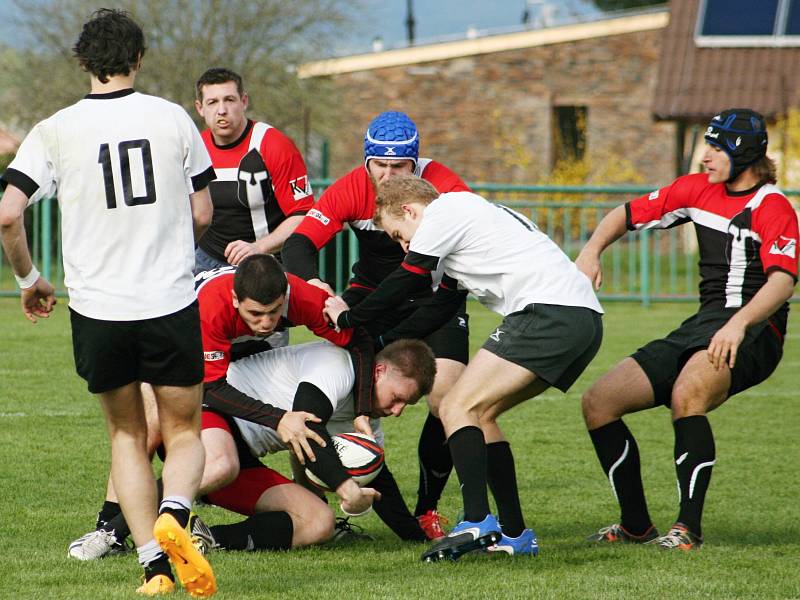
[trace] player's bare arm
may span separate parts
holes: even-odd
[[[48,281],[39,275],[32,262],[28,249],[23,217],[28,198],[19,188],[9,184],[0,203],[0,234],[5,252],[14,271],[21,289],[21,301],[23,314],[31,323],[36,323],[38,317],[47,318],[56,303],[55,290]]]
[[[600,288],[602,281],[602,272],[600,257],[605,248],[624,235],[627,231],[625,206],[621,205],[612,210],[603,218],[575,261],[576,265],[592,282],[596,290]]]
[[[252,254],[260,253],[267,254],[273,254],[280,251],[285,241],[303,219],[303,215],[293,215],[284,220],[275,230],[266,236],[252,243],[241,240],[236,240],[229,243],[225,251],[225,257],[229,264],[237,266],[243,259]]]
[[[745,336],[746,330],[751,326],[767,319],[779,308],[792,297],[795,286],[794,277],[782,271],[773,271],[768,276],[766,284],[762,287],[744,307],[734,314],[731,318],[712,338],[707,351],[709,360],[718,371],[726,364],[732,369],[735,364],[738,348]]]
[[[210,195],[209,189],[207,187],[190,195],[190,200],[195,241],[199,240],[211,224],[213,213],[213,206]]]

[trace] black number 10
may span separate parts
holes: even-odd
[[[153,172],[153,166],[149,140],[145,139],[138,140],[125,141],[118,143],[118,152],[120,159],[120,169],[123,189],[124,201],[127,206],[134,206],[156,203],[156,193]],[[111,209],[116,208],[117,204],[109,144],[101,144],[98,161],[102,165],[107,208]],[[140,149],[142,160],[146,192],[144,196],[134,196],[129,155],[129,151],[136,148]]]

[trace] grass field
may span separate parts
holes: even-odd
[[[579,406],[580,393],[603,371],[642,343],[668,331],[694,308],[690,305],[658,305],[647,310],[631,304],[608,304],[605,320],[606,337],[599,356],[569,394],[549,393],[514,410],[501,422],[515,449],[521,494],[528,523],[540,535],[541,555],[535,559],[469,555],[456,564],[421,564],[418,558],[425,546],[400,542],[374,515],[359,521],[377,541],[277,554],[215,553],[211,557],[220,585],[219,599],[282,598],[800,598],[800,486],[798,482],[800,407],[797,397],[800,343],[790,336],[782,365],[767,383],[732,400],[711,417],[718,453],[704,518],[705,547],[692,554],[663,553],[652,547],[597,547],[583,541],[586,535],[618,518],[615,504],[583,426]],[[0,410],[0,598],[133,598],[139,571],[134,554],[84,564],[66,557],[68,543],[90,529],[104,494],[109,450],[99,406],[73,371],[68,315],[62,300],[51,320],[32,326],[23,319],[16,299],[0,299],[0,380],[3,384]],[[667,410],[659,409],[626,419],[638,439],[651,512],[658,527],[665,530],[676,516],[676,491],[672,457],[672,430]],[[411,406],[400,419],[386,419],[387,459],[409,503],[414,502],[417,482],[416,441],[426,410]],[[477,348],[498,319],[473,305],[471,322],[473,350]],[[453,520],[461,504],[454,477],[447,487],[440,510]],[[211,523],[232,522],[238,518],[217,508],[201,507],[199,512]],[[282,470],[287,464],[283,455],[270,464]],[[304,331],[296,333],[293,341],[309,340]]]

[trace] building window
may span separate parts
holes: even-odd
[[[556,106],[553,110],[553,167],[560,161],[568,161],[581,160],[585,154],[586,146],[587,106]]]
[[[695,34],[696,44],[701,47],[767,47],[800,46],[800,0],[701,0]]]

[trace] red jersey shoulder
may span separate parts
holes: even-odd
[[[376,193],[371,179],[364,166],[359,166],[335,181],[320,197],[317,208],[322,214],[333,218],[340,223],[362,220],[371,219],[374,212]]]
[[[284,133],[270,125],[269,128],[265,133],[259,149],[267,165],[269,171],[272,172],[275,167],[293,159],[298,157],[302,162],[302,157],[298,149],[292,140]]]
[[[420,177],[428,181],[441,193],[461,191],[471,191],[464,181],[453,171],[444,165],[436,161],[432,160],[423,167]]]

